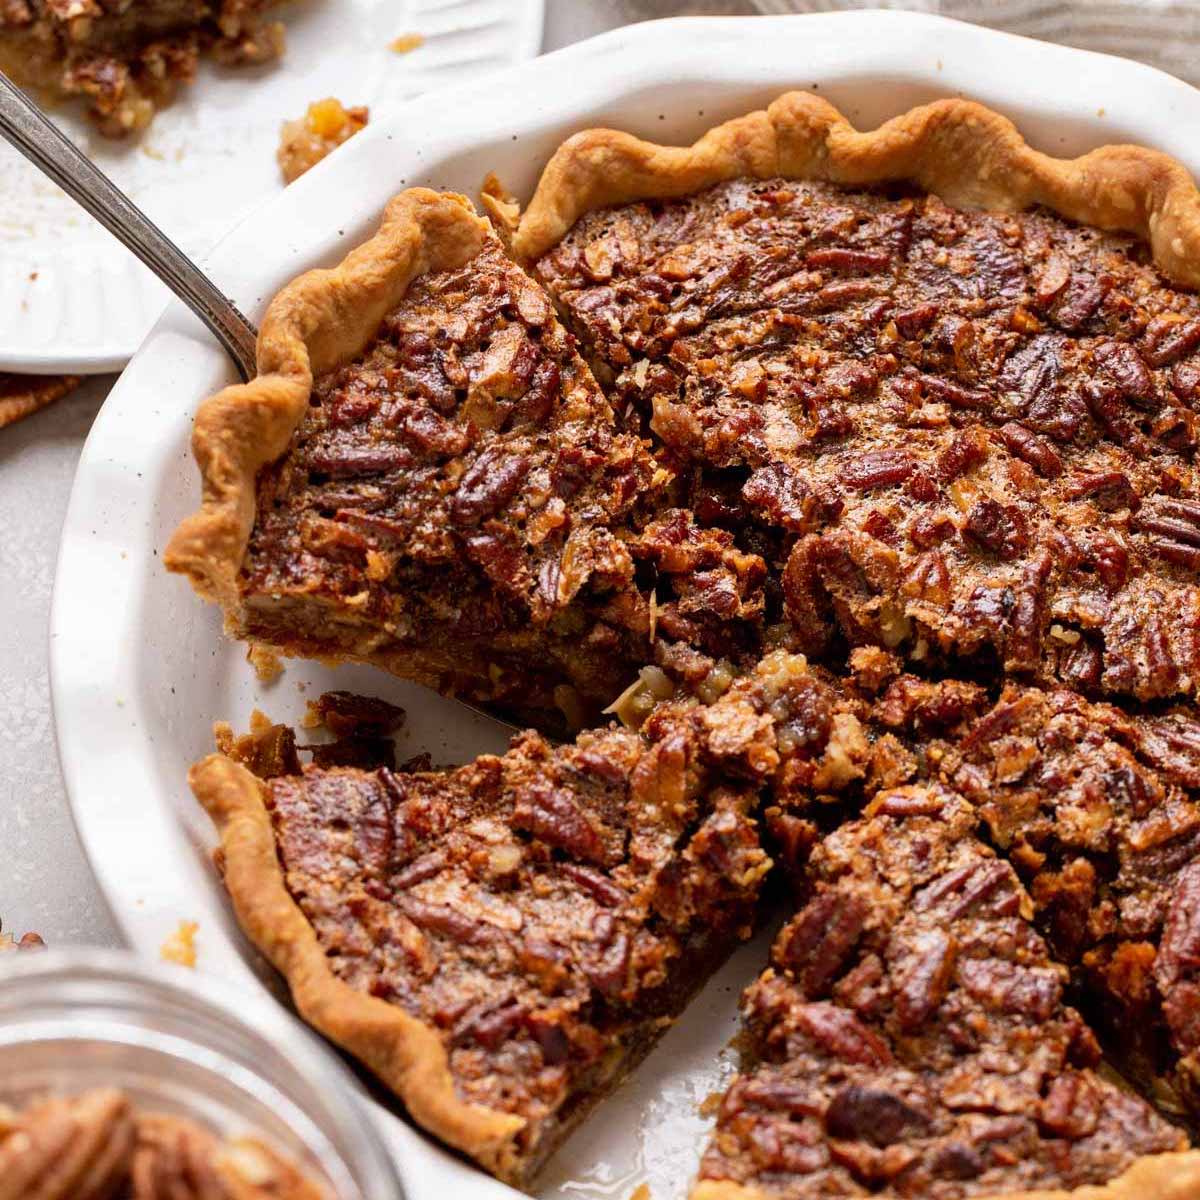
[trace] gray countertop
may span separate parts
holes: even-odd
[[[118,945],[121,937],[95,882],[75,832],[59,767],[50,702],[47,656],[49,611],[59,535],[79,454],[93,419],[116,378],[97,376],[64,400],[0,433],[0,859],[0,919],[6,932],[38,931],[51,944]],[[681,14],[746,14],[754,10],[750,1],[676,3],[645,0],[546,0],[545,50],[555,49],[634,20]]]

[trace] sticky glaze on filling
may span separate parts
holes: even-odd
[[[896,647],[921,664],[961,661],[1083,691],[1147,699],[1193,693],[1200,679],[1200,494],[1193,465],[1200,361],[1200,299],[1163,281],[1140,244],[1043,213],[999,214],[953,210],[932,197],[893,195],[781,180],[724,184],[685,199],[620,207],[586,215],[536,269],[612,387],[615,405],[634,409],[657,440],[660,457],[687,480],[692,509],[763,556],[800,650],[825,653],[835,640]]]
[[[876,1196],[948,1200],[1025,1189],[1075,1187],[1114,1179],[1139,1156],[1178,1149],[1187,1139],[1144,1102],[1097,1073],[1098,1047],[1080,1016],[1062,1000],[1066,976],[1030,923],[1032,905],[1012,868],[974,837],[975,814],[961,798],[935,785],[883,791],[864,814],[827,837],[814,854],[807,877],[813,898],[775,939],[770,966],[742,998],[746,1027],[759,1065],[736,1080],[725,1096],[699,1177],[752,1185],[781,1200]]]

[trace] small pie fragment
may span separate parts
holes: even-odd
[[[635,582],[637,548],[626,544],[634,509],[666,485],[640,437],[623,429],[540,287],[507,258],[491,227],[457,198],[414,189],[398,198],[381,233],[340,267],[372,314],[369,320],[312,274],[276,300],[264,328],[285,345],[316,305],[330,307],[325,358],[309,389],[289,400],[287,433],[254,478],[257,513],[240,560],[231,562],[227,522],[247,511],[231,497],[180,528],[165,556],[170,568],[188,572],[203,591],[219,593],[233,631],[292,656],[358,659],[552,728],[593,720],[649,658],[649,600]],[[683,516],[660,535],[680,562],[665,571],[690,569],[686,541],[707,541],[710,564],[718,569],[729,537],[695,534]],[[227,452],[218,428],[239,394],[218,398],[196,427],[196,451],[207,458]]]
[[[45,948],[45,943],[41,936],[34,932],[27,932],[18,939],[11,934],[4,933],[0,925],[0,953],[12,951],[20,951],[40,949]]]
[[[369,109],[361,106],[347,108],[337,99],[330,97],[310,104],[304,117],[285,123],[281,132],[277,158],[285,183],[292,183],[351,137],[366,127],[369,119]]]
[[[46,92],[50,96],[82,100],[101,134],[119,138],[147,128],[157,110],[169,103],[179,86],[193,81],[201,54],[208,53],[223,65],[260,64],[280,57],[284,47],[283,25],[264,16],[279,0],[130,0],[116,4],[94,0],[9,0],[0,6],[0,68],[17,83]]]

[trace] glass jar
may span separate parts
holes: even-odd
[[[10,953],[0,957],[0,1103],[19,1108],[47,1093],[72,1094],[96,1087],[122,1088],[140,1109],[194,1119],[222,1136],[253,1135],[263,1140],[324,1181],[338,1200],[398,1200],[404,1193],[389,1156],[357,1095],[352,1076],[330,1051],[280,1007],[262,997],[236,992],[189,971],[144,962],[132,954],[92,950],[53,950]]]

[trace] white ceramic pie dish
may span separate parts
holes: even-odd
[[[255,315],[280,285],[304,268],[331,263],[372,229],[389,195],[417,183],[474,193],[488,169],[526,198],[545,159],[564,136],[587,125],[608,124],[662,141],[688,141],[720,120],[751,109],[789,88],[816,87],[863,129],[920,102],[946,95],[969,95],[1011,116],[1035,147],[1068,156],[1106,142],[1131,141],[1157,147],[1200,169],[1200,92],[1150,68],[928,17],[887,11],[799,17],[670,21],[635,26],[546,57],[480,84],[418,101],[360,136],[333,160],[237,228],[210,260],[238,302]],[[358,667],[331,671],[297,662],[270,688],[259,685],[240,648],[221,638],[219,614],[161,569],[158,556],[172,527],[194,506],[198,480],[188,452],[189,421],[199,399],[233,378],[230,366],[200,328],[177,306],[168,311],[112,392],[85,447],[63,534],[52,617],[52,686],[64,772],[81,834],[115,914],[134,947],[152,955],[181,918],[199,921],[199,968],[254,987],[279,987],[238,933],[206,855],[215,839],[185,787],[186,766],[209,749],[214,718],[244,726],[256,705],[276,719],[296,721],[309,698],[331,684],[388,697],[409,709],[408,744],[449,762],[503,745],[503,730],[421,689]],[[546,1170],[544,1196],[627,1196],[644,1180],[655,1200],[685,1196],[707,1125],[697,1108],[727,1077],[738,991],[766,961],[762,941],[740,950],[631,1080],[595,1113]],[[379,1108],[413,1198],[513,1195]]]

